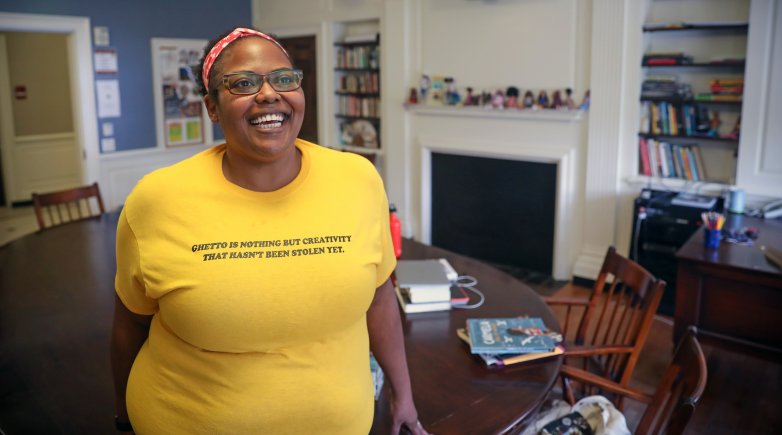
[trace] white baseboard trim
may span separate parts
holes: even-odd
[[[585,247],[579,255],[574,266],[573,273],[574,277],[582,278],[592,280],[596,279],[602,266],[607,248],[601,250],[595,248]]]
[[[155,149],[120,152],[100,155],[100,163],[99,180],[101,191],[107,210],[113,210],[123,205],[127,196],[143,176],[155,170],[175,163],[189,157],[206,149],[212,145],[202,145],[167,149],[153,148]]]

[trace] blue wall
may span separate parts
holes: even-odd
[[[116,49],[118,57],[118,73],[115,77],[120,81],[121,117],[104,119],[113,123],[117,150],[125,150],[156,147],[156,138],[150,39],[154,37],[211,39],[223,32],[237,26],[250,26],[252,21],[251,0],[191,0],[185,1],[161,0],[0,0],[0,12],[7,12],[88,17],[92,27],[105,26],[109,28],[111,47]],[[215,137],[220,138],[219,128],[215,128]]]

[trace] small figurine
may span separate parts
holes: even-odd
[[[494,109],[503,109],[504,107],[505,100],[505,96],[502,91],[503,90],[497,90],[494,94],[491,99],[491,107]]]
[[[474,95],[473,94],[473,88],[467,86],[466,91],[466,95],[464,101],[464,106],[471,106],[478,105],[478,97]]]
[[[525,92],[522,104],[523,109],[524,108],[533,108],[534,104],[534,97],[533,92],[529,90]]]
[[[505,96],[506,95],[507,98],[505,105],[506,108],[517,108],[518,104],[519,90],[517,87],[511,86],[507,88]]]
[[[564,103],[561,97],[561,94],[559,90],[555,90],[552,95],[552,100],[550,106],[551,109],[559,109],[563,107]]]
[[[445,103],[449,105],[457,105],[461,100],[461,96],[458,94],[454,80],[452,77],[446,77],[444,80],[446,86],[445,99]]]
[[[575,107],[575,103],[572,97],[572,89],[570,88],[566,88],[565,92],[566,96],[565,103],[564,103],[566,108],[572,111]]]
[[[730,139],[737,140],[739,139],[740,135],[740,133],[741,115],[739,115],[734,126],[732,130],[726,137]]]
[[[539,94],[538,95],[537,104],[537,108],[544,109],[548,108],[549,106],[549,98],[547,93],[545,90],[541,90]]]
[[[412,88],[411,87],[410,92],[408,99],[408,103],[411,104],[417,104],[418,102],[418,93],[416,89],[417,88]]]
[[[719,137],[719,127],[721,126],[722,122],[720,118],[719,112],[714,110],[710,112],[709,121],[709,127],[708,136],[715,137]]]
[[[589,109],[590,103],[590,90],[586,90],[584,97],[579,107],[580,110],[585,110]]]
[[[431,83],[431,97],[428,102],[434,105],[441,105],[446,104],[445,93],[445,83],[444,76],[436,75],[432,76]]]
[[[491,108],[491,102],[492,98],[490,93],[483,91],[481,95],[481,106],[485,108]]]
[[[425,104],[427,100],[427,96],[430,86],[430,79],[428,75],[425,74],[421,77],[419,85],[420,95],[420,101]]]

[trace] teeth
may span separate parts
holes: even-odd
[[[262,128],[273,128],[281,126],[281,125],[284,120],[284,115],[281,113],[271,113],[262,115],[255,119],[251,121],[251,124],[258,126]]]

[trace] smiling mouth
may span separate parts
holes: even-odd
[[[252,126],[257,127],[261,129],[269,129],[278,128],[282,126],[288,116],[282,113],[268,113],[260,116],[249,121]]]

